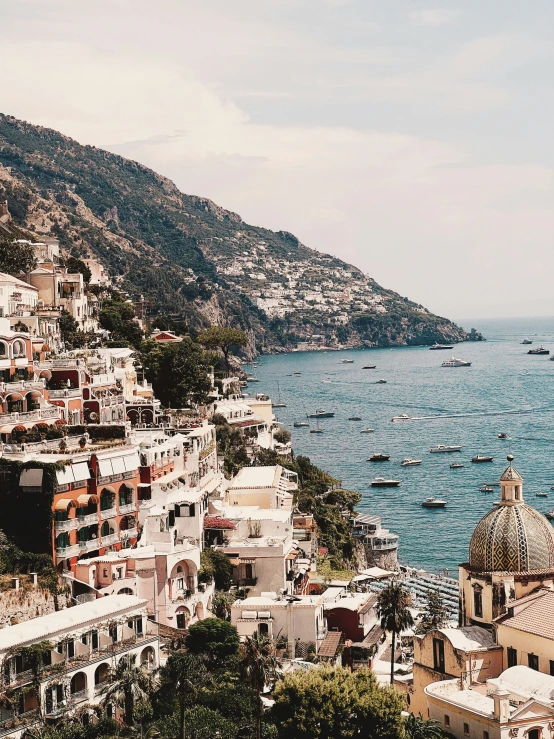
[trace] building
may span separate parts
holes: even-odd
[[[0,689],[3,698],[7,693],[18,696],[7,709],[5,703],[0,710],[0,733],[13,739],[18,739],[26,729],[35,724],[57,720],[63,715],[70,715],[100,703],[104,697],[103,690],[113,669],[122,658],[134,655],[137,663],[150,670],[159,667],[159,639],[154,626],[147,620],[146,601],[130,595],[117,595],[106,597],[0,629],[0,664],[4,680]],[[37,682],[31,666],[25,660],[25,648],[40,643],[51,644],[51,650],[45,654],[45,667]],[[36,698],[40,690],[40,701]]]
[[[490,679],[485,683],[461,689],[459,679],[433,683],[425,689],[428,703],[428,717],[439,722],[447,735],[462,739],[513,739],[517,737],[528,739],[545,739],[552,736],[554,713],[554,677],[542,675],[524,665],[506,669],[497,679]]]
[[[346,639],[360,644],[378,624],[378,619],[376,610],[377,596],[372,593],[352,593],[342,588],[329,587],[324,594],[324,608],[329,630],[341,631]]]
[[[36,310],[39,298],[39,293],[38,289],[19,279],[10,275],[0,272],[0,317],[6,317],[10,316],[18,318],[32,313]]]
[[[228,505],[247,506],[257,506],[261,508],[274,509],[281,508],[292,509],[293,493],[298,489],[297,474],[284,468],[280,465],[264,467],[243,467],[232,481],[228,491]]]
[[[357,514],[354,518],[352,524],[352,535],[363,545],[366,561],[369,567],[378,567],[385,570],[398,571],[398,535],[382,528],[380,517],[366,514]]]

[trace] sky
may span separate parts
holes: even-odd
[[[554,248],[554,153],[553,138],[554,6],[551,0],[468,0],[448,2],[409,0],[93,0],[0,0],[1,112],[61,131],[80,141],[132,158],[173,179],[181,191],[209,198],[253,224],[294,233],[305,245],[351,262],[383,284],[449,318],[554,315]]]

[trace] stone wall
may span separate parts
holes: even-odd
[[[38,587],[21,588],[17,590],[5,590],[0,593],[0,628],[24,622],[28,620],[60,610],[65,609],[68,605],[68,598],[64,595],[57,596],[58,605],[57,609],[53,594],[49,591],[37,586]]]
[[[382,550],[373,550],[366,546],[364,548],[368,568],[376,566],[386,570],[394,571],[398,570],[397,548]]]

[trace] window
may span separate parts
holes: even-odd
[[[489,739],[489,732],[487,731],[483,731],[483,739]]]
[[[177,589],[180,590],[184,590],[184,579],[185,578],[181,577],[177,579]]]
[[[89,635],[86,633],[81,636],[81,643],[85,645],[89,645],[88,644]]]
[[[269,624],[265,623],[260,623],[258,628],[260,636],[268,636],[269,632]]]
[[[532,654],[528,654],[528,664],[529,668],[534,670],[539,671],[539,659],[537,655]]]
[[[111,625],[109,628],[109,634],[112,639],[113,642],[117,642],[118,638],[118,632],[117,625]]]
[[[108,572],[107,568],[104,568],[103,573],[103,577],[107,578],[108,576]]]
[[[433,644],[434,670],[444,673],[445,671],[444,646],[444,643],[442,639],[433,638]]]
[[[527,739],[539,739],[540,735],[540,730],[538,729],[531,729],[527,734]]]
[[[549,667],[549,672],[551,676],[554,676],[554,660],[550,660]]]
[[[75,641],[72,639],[67,642],[67,657],[71,659],[75,656]]]
[[[447,715],[445,715],[444,718],[444,723],[445,727],[450,727],[450,717]]]
[[[92,631],[91,634],[91,642],[92,648],[93,650],[97,650],[99,646],[99,640],[98,631]]]
[[[463,726],[463,732],[465,736],[469,736],[469,725],[466,723],[464,723]]]
[[[476,618],[483,618],[482,601],[482,594],[481,589],[474,589],[474,614]]]
[[[509,647],[507,650],[507,657],[508,667],[512,667],[517,665],[518,664],[517,659],[517,650],[513,648]]]

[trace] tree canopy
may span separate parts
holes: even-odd
[[[394,665],[396,636],[402,631],[412,626],[414,622],[412,615],[409,609],[411,602],[411,597],[409,591],[399,582],[393,581],[382,590],[378,597],[377,607],[377,611],[382,629],[392,634],[391,653],[391,685],[394,677]]]
[[[187,649],[193,654],[204,654],[212,663],[238,653],[239,645],[239,639],[237,629],[229,623],[217,618],[208,618],[191,625],[185,642]]]
[[[16,243],[12,240],[4,237],[0,237],[0,271],[12,275],[16,276],[23,272],[28,272],[32,270],[36,267],[36,261],[33,247],[28,244],[24,244]]]
[[[205,346],[211,348],[219,348],[223,352],[228,373],[230,369],[229,360],[229,354],[231,346],[237,346],[239,347],[246,346],[248,341],[245,333],[237,329],[216,326],[212,326],[198,337],[198,341]]]
[[[272,715],[282,739],[349,739],[354,736],[363,739],[397,739],[402,736],[402,722],[403,698],[391,688],[379,686],[373,673],[363,668],[353,673],[341,668],[333,668],[329,666],[317,669],[295,671],[278,682],[273,693],[275,704],[272,710]]]

